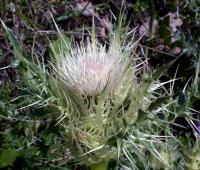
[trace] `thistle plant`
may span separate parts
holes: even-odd
[[[148,165],[149,161],[144,158],[147,156],[153,156],[165,166],[170,167],[170,162],[166,161],[159,152],[159,149],[165,141],[166,137],[172,137],[169,126],[168,116],[173,113],[169,110],[170,102],[170,97],[161,97],[160,91],[165,91],[163,84],[173,82],[173,80],[163,83],[159,83],[156,79],[160,76],[160,72],[150,72],[148,67],[147,60],[137,53],[138,41],[133,41],[133,37],[128,41],[127,36],[134,34],[134,31],[122,33],[122,27],[118,26],[117,30],[110,33],[109,39],[108,43],[103,44],[99,43],[93,31],[89,40],[78,43],[72,41],[69,43],[57,28],[59,37],[61,42],[57,51],[51,43],[52,58],[47,69],[43,62],[37,64],[24,58],[21,53],[21,49],[15,45],[14,49],[19,59],[25,66],[29,87],[31,89],[32,95],[38,100],[34,103],[41,107],[51,106],[52,113],[56,113],[58,118],[58,125],[64,127],[64,132],[63,136],[66,141],[66,147],[70,149],[72,156],[80,163],[88,165],[93,169],[107,169],[109,160],[118,160],[119,163],[125,160],[129,160],[132,169],[136,169],[140,166],[138,162]],[[6,31],[10,38],[13,45],[16,43],[10,30],[4,25]],[[159,114],[165,115],[163,119],[159,118]]]

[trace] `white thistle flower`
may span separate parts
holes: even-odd
[[[61,54],[65,56],[60,56],[60,60],[57,64],[57,70],[66,83],[69,87],[80,91],[80,93],[89,96],[93,96],[98,94],[104,90],[108,90],[112,91],[116,88],[122,78],[123,73],[126,67],[127,60],[124,58],[122,52],[120,48],[116,49],[113,44],[109,50],[106,50],[106,47],[95,43],[88,42],[87,46],[78,46],[74,49],[71,49],[69,53]]]

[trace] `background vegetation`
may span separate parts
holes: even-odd
[[[136,38],[143,36],[138,47],[143,49],[144,55],[148,57],[150,65],[153,69],[159,68],[176,59],[176,61],[159,80],[164,81],[177,77],[174,87],[175,99],[177,99],[177,106],[175,110],[179,115],[174,122],[180,126],[171,125],[172,131],[177,138],[181,141],[182,147],[174,145],[171,152],[176,158],[177,162],[184,166],[177,166],[177,168],[197,168],[190,166],[192,162],[200,159],[199,145],[200,123],[200,95],[199,72],[200,38],[199,34],[200,22],[200,0],[184,0],[180,1],[160,0],[125,0],[125,14],[126,18],[129,23],[130,30],[137,27]],[[55,124],[57,123],[57,115],[49,116],[48,108],[20,107],[35,102],[34,96],[30,98],[30,93],[29,89],[25,88],[27,82],[23,81],[24,75],[19,61],[13,52],[13,48],[10,43],[2,27],[0,27],[0,117],[0,169],[87,169],[87,167],[75,163],[68,150],[64,146],[64,141],[60,132]],[[114,21],[114,16],[117,17],[121,8],[121,1],[113,0],[108,1],[100,0],[88,1],[76,0],[0,0],[0,18],[14,33],[24,50],[25,56],[29,57],[33,56],[36,63],[43,58],[45,63],[50,58],[49,39],[55,47],[58,43],[56,31],[50,14],[52,14],[62,33],[79,41],[83,33],[87,36],[87,31],[91,29],[93,15],[99,41],[106,41],[108,33],[113,27]],[[111,170],[117,164],[114,161],[109,164]],[[165,169],[161,165],[159,169]]]

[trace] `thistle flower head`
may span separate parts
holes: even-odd
[[[96,43],[92,43],[88,41],[87,46],[77,46],[77,48],[71,50],[70,53],[64,54],[68,56],[61,57],[57,67],[59,73],[62,77],[69,87],[80,91],[80,93],[89,96],[94,96],[100,93],[104,90],[109,90],[111,91],[115,89],[122,78],[124,71],[126,67],[126,60],[123,56],[121,49],[115,49],[111,48],[107,51],[105,46]]]

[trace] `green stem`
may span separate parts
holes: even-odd
[[[104,160],[96,164],[92,164],[91,166],[91,170],[107,170],[108,162]]]

